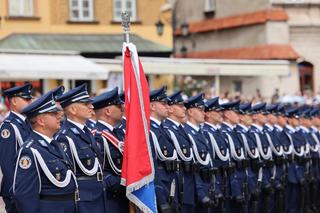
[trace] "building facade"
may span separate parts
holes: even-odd
[[[128,11],[131,16],[131,24],[132,40],[138,44],[138,51],[145,56],[161,56],[166,57],[171,54],[172,42],[172,29],[169,14],[162,14],[160,8],[167,2],[164,0],[0,0],[0,50],[5,51],[9,50],[20,53],[37,52],[45,52],[43,53],[71,51],[78,53],[84,57],[97,58],[112,58],[121,55],[123,38],[123,31],[121,25],[121,11]],[[47,90],[61,83],[61,79],[54,80],[38,79],[34,78],[34,84],[40,83]],[[106,86],[106,81],[88,81],[91,87],[97,90]],[[158,33],[155,24],[160,19],[163,23],[163,32],[161,36]],[[7,87],[8,85],[12,86],[12,82],[4,81],[1,86]],[[83,78],[83,81],[71,82],[70,86],[76,85],[87,80]],[[23,77],[19,81],[24,82]]]
[[[320,51],[318,31],[320,31],[320,0],[256,0],[252,1],[242,0],[201,0],[197,1],[187,0],[178,0],[176,6],[175,53],[176,57],[197,58],[238,59],[279,60],[286,60],[290,62],[291,72],[286,76],[259,77],[251,76],[236,76],[220,77],[221,92],[240,92],[247,95],[254,95],[258,89],[267,98],[271,97],[275,90],[279,89],[281,95],[286,94],[288,95],[301,92],[311,91],[315,93],[320,91],[320,56]]]

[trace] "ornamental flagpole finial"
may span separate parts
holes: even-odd
[[[125,42],[128,43],[129,43],[130,26],[130,16],[128,12],[126,11],[121,13],[122,21],[122,25],[124,32]]]

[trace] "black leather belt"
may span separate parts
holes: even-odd
[[[76,194],[74,193],[69,193],[71,194],[54,195],[48,195],[40,194],[40,200],[53,201],[75,201],[76,199]]]
[[[97,172],[96,176],[78,176],[77,179],[78,181],[91,180],[96,180],[100,182],[101,181],[103,181],[103,176],[101,172]]]

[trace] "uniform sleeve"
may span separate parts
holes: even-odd
[[[39,188],[40,186],[39,177],[35,160],[30,149],[22,148],[19,153],[17,160],[17,164],[14,177],[14,183],[13,187],[14,199],[16,203],[19,213],[39,212]]]
[[[8,193],[12,184],[12,178],[14,174],[14,171],[17,145],[13,127],[8,123],[3,123],[0,130],[0,165],[3,175],[2,185],[3,195],[8,196],[10,195],[4,193]]]

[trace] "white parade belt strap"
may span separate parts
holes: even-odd
[[[20,149],[18,148],[22,146],[23,142],[23,140],[20,132],[18,128],[15,124],[11,123],[9,124],[13,127],[15,134],[17,144],[16,145],[16,150]]]
[[[287,152],[284,148],[283,151],[283,152],[286,156],[287,154],[288,156],[292,154],[293,150],[293,146],[291,140],[293,140],[289,138],[292,138],[286,133],[285,133],[289,139],[290,143],[288,150]]]
[[[211,160],[210,155],[207,153],[205,161],[204,159],[203,161],[198,152],[198,150],[196,144],[193,138],[189,133],[188,135],[189,139],[191,140],[192,144],[196,159],[200,164],[205,166],[209,164]]]
[[[319,152],[319,148],[320,144],[319,140],[315,134],[316,133],[311,133],[312,136],[316,143],[317,143],[315,147],[313,148],[311,145],[310,149],[314,152]]]
[[[170,130],[168,130],[170,134],[170,136],[173,142],[178,154],[184,162],[185,161],[192,161],[193,159],[193,153],[191,147],[190,150],[190,156],[188,157],[185,156],[182,151],[179,143],[174,133]]]
[[[213,148],[214,148],[214,153],[216,153],[220,160],[223,161],[229,161],[230,159],[230,155],[228,151],[228,149],[226,149],[226,154],[224,155],[221,153],[220,148],[219,148],[215,139],[211,133],[209,131],[208,133],[210,140],[211,143]]]
[[[98,159],[96,157],[95,160],[94,165],[92,169],[90,170],[86,169],[84,165],[82,163],[79,157],[74,143],[72,139],[67,136],[66,137],[67,139],[71,150],[72,156],[76,161],[79,167],[83,173],[89,176],[92,176],[96,174],[100,166],[99,163]],[[100,169],[101,171],[101,168]]]
[[[263,149],[261,141],[259,135],[256,133],[254,133],[256,139],[257,145],[257,147],[259,151],[261,156],[264,160],[268,160],[272,159],[272,152],[269,146],[267,149],[267,153],[265,154]]]
[[[270,135],[268,134],[270,133],[265,132],[266,135],[272,151],[273,151],[274,154],[278,156],[282,156],[283,154],[283,148],[281,145],[278,152],[276,149],[276,148],[273,143]]]
[[[301,157],[304,155],[304,150],[302,146],[300,152],[296,151],[296,149],[295,149],[291,135],[286,133],[290,141],[292,148],[293,153],[298,156]]]
[[[160,146],[157,138],[154,132],[152,131],[150,131],[152,138],[154,144],[155,150],[159,159],[162,161],[169,161],[176,160],[177,158],[177,154],[175,150],[173,150],[173,155],[170,157],[166,157],[163,153]]]
[[[45,162],[40,153],[36,149],[32,148],[30,148],[33,154],[35,159],[37,159],[42,170],[51,183],[60,188],[63,188],[70,184],[71,177],[73,178],[75,182],[76,188],[78,188],[78,186],[75,175],[73,173],[71,170],[67,170],[66,176],[64,180],[62,181],[58,181],[52,174],[48,168]]]
[[[103,142],[106,153],[106,155],[110,164],[111,168],[116,174],[120,176],[122,171],[122,169],[117,168],[117,167],[114,163],[112,158],[110,150],[107,139],[105,137],[101,137],[103,138]]]
[[[240,133],[241,136],[243,140],[245,148],[247,151],[247,152],[252,159],[255,159],[259,157],[259,152],[257,148],[255,146],[255,153],[253,154],[248,144],[248,143],[247,139],[243,133]]]
[[[243,149],[241,149],[240,153],[241,151],[240,155],[238,155],[235,149],[234,142],[230,134],[226,132],[226,136],[227,135],[230,148],[231,155],[234,159],[234,160],[238,161],[243,160],[245,159]]]

